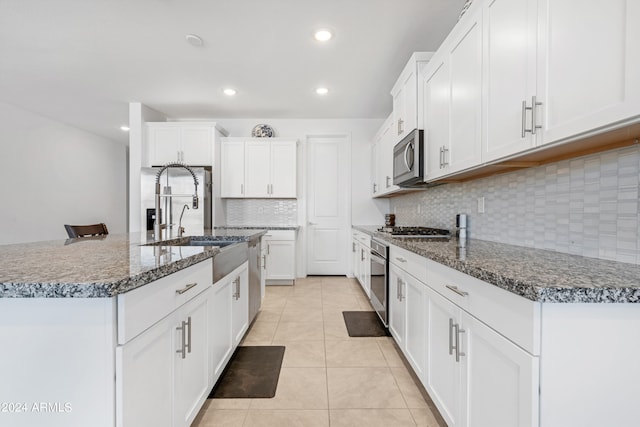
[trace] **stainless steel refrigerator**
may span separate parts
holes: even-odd
[[[185,168],[170,167],[163,172],[160,178],[161,190],[161,207],[162,223],[167,225],[167,232],[163,235],[176,238],[181,214],[182,218],[181,223],[185,230],[184,235],[202,235],[205,230],[211,229],[212,223],[212,191],[211,168],[198,167],[190,168],[194,171],[198,181],[197,194],[199,201],[198,209],[193,209],[192,202],[195,187],[193,177]],[[141,168],[141,186],[142,220],[141,224],[146,225],[146,231],[153,231],[153,226],[155,219],[155,186],[157,174],[161,168],[155,167],[153,168]],[[167,197],[168,193],[172,197]]]

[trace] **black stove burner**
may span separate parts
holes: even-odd
[[[401,237],[399,236],[410,237],[450,237],[450,231],[445,229],[441,229],[425,227],[401,226],[397,226],[393,227],[382,227],[377,231],[388,233],[395,237]]]

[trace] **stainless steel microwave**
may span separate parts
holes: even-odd
[[[424,164],[424,135],[423,130],[415,129],[408,134],[405,138],[394,146],[393,155],[393,183],[401,187],[425,187],[424,176],[425,169]]]

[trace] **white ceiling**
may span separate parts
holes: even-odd
[[[385,118],[391,111],[390,89],[412,52],[436,50],[455,23],[465,0],[0,0],[0,100],[118,141],[127,141],[127,136],[118,128],[128,122],[128,102],[141,102],[173,119],[252,118]],[[314,30],[321,27],[333,29],[334,38],[322,45],[313,39]],[[204,39],[204,47],[194,47],[185,41],[186,34],[196,34]],[[327,86],[331,92],[322,98],[314,92],[317,86]],[[221,93],[224,87],[234,87],[238,93],[233,99]]]

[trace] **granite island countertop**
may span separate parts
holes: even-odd
[[[0,298],[96,298],[116,296],[215,256],[221,250],[214,246],[170,246],[159,244],[146,233],[129,233],[73,239],[58,240],[0,246]],[[203,238],[246,241],[266,233],[265,229],[246,229],[227,228],[205,232]]]
[[[457,239],[437,239],[395,238],[386,233],[378,232],[376,226],[352,226],[355,229],[449,267],[533,301],[545,303],[640,303],[640,265],[635,265],[544,250],[473,239],[468,240],[465,248],[460,248]]]

